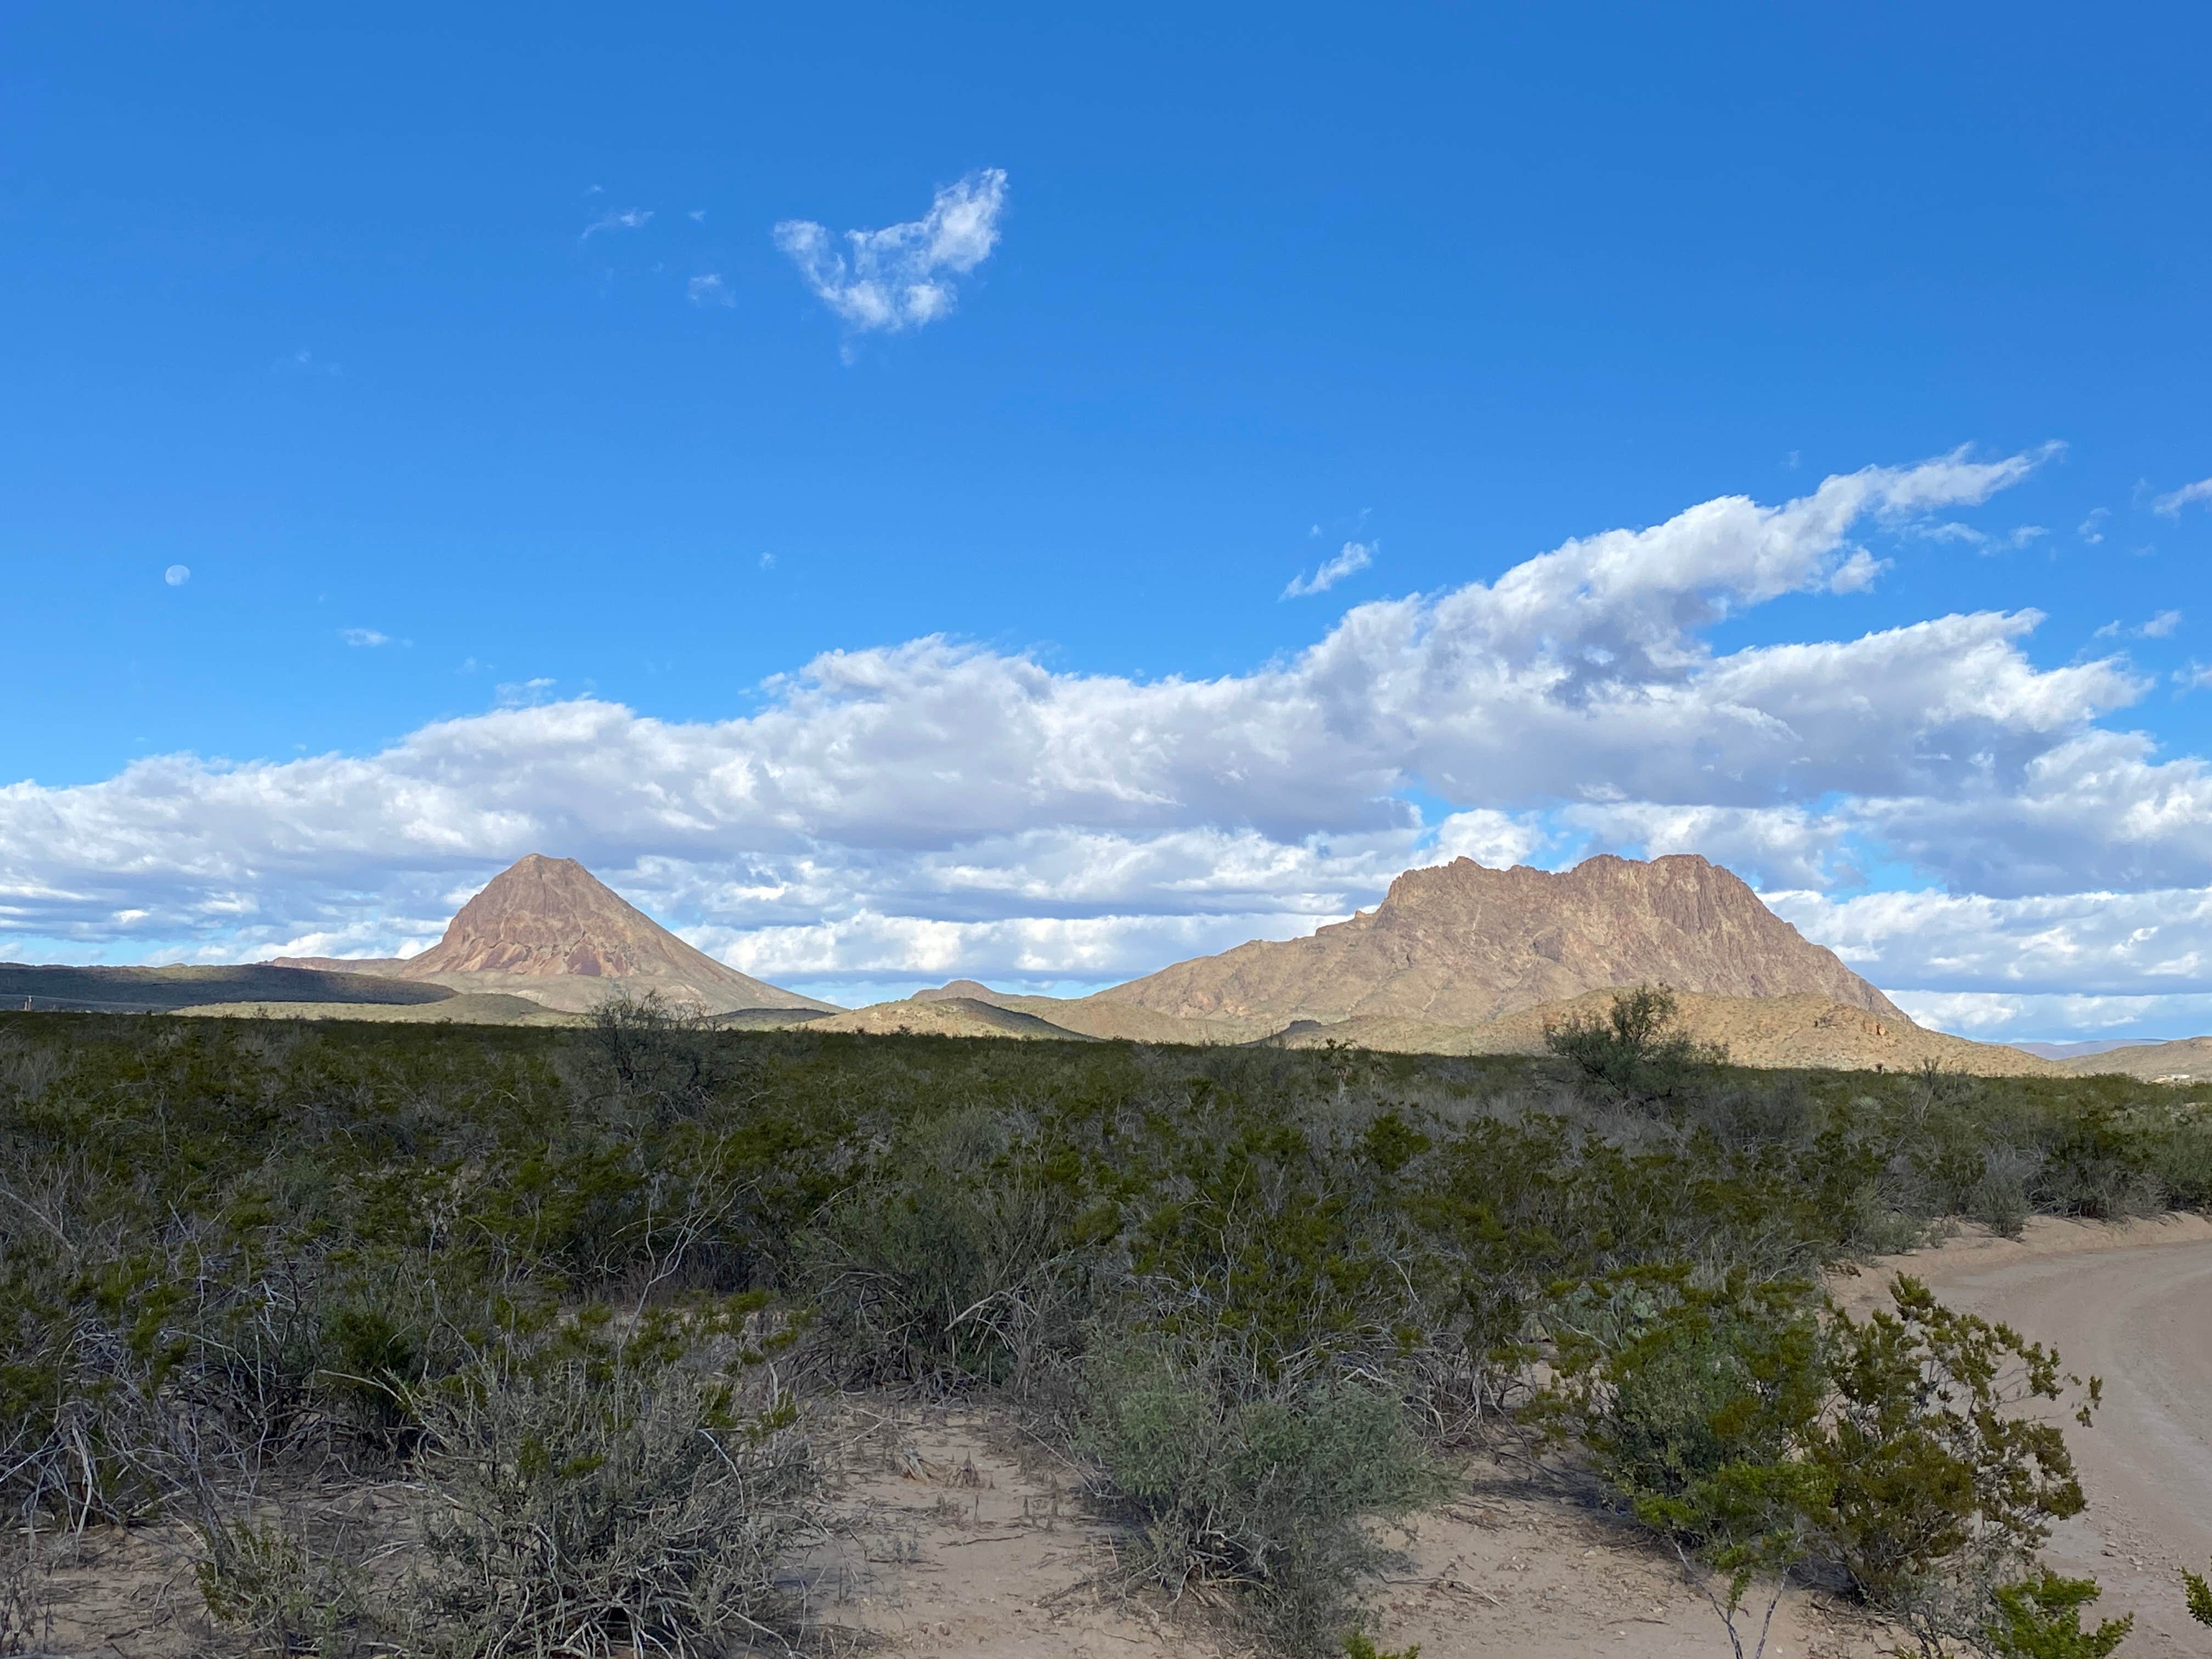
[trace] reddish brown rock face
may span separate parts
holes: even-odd
[[[556,1007],[583,1009],[615,990],[659,991],[671,1001],[696,1005],[717,1012],[743,1008],[833,1008],[745,975],[688,945],[616,894],[574,860],[531,854],[500,874],[459,911],[437,945],[388,969],[404,978],[436,981],[462,989],[492,989],[520,994]]]
[[[731,971],[672,935],[599,881],[575,860],[530,854],[501,873],[465,904],[453,920],[440,944],[406,963],[414,975],[441,972],[497,972],[530,976],[578,975],[611,977]]]
[[[1601,988],[1658,981],[1683,992],[1747,999],[1812,994],[1896,1022],[1905,1017],[1877,989],[1766,908],[1741,878],[1698,856],[1676,855],[1645,862],[1602,855],[1565,872],[1484,867],[1467,859],[1401,875],[1380,907],[1295,941],[1249,943],[1218,956],[1182,963],[1094,998],[1184,1018],[1296,1020],[1387,1016],[1463,1027]]]

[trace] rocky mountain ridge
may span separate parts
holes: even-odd
[[[1777,915],[1735,874],[1697,855],[1671,855],[1644,862],[1603,854],[1563,872],[1488,868],[1466,858],[1401,874],[1380,905],[1297,940],[1249,943],[1215,957],[1193,959],[1099,994],[1093,1000],[1182,1018],[1236,1023],[1386,1017],[1458,1027],[1482,1025],[1520,1010],[1604,988],[1658,981],[1681,992],[1747,999],[1811,994],[1901,1023],[1906,1017],[1881,992]]]

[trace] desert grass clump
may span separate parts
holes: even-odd
[[[210,1518],[198,1527],[202,1551],[193,1570],[204,1605],[216,1623],[246,1634],[264,1650],[282,1655],[313,1653],[319,1659],[345,1659],[376,1639],[368,1575],[343,1551],[317,1540],[292,1516],[276,1514],[256,1518]]]
[[[678,1659],[719,1656],[756,1638],[780,1638],[794,1627],[799,1610],[780,1577],[795,1545],[817,1525],[818,1473],[788,1395],[744,1401],[733,1383],[693,1364],[607,1366],[574,1356],[514,1370],[489,1366],[442,1387],[421,1407],[426,1443],[418,1461],[422,1561],[409,1588],[408,1650],[430,1659],[599,1659],[647,1652]]]
[[[1182,1351],[1158,1340],[1129,1340],[1103,1345],[1086,1363],[1077,1446],[1094,1462],[1100,1493],[1129,1527],[1121,1559],[1132,1577],[1179,1597],[1194,1586],[1227,1587],[1238,1594],[1254,1622],[1279,1645],[1295,1652],[1324,1652],[1352,1619],[1360,1581],[1395,1559],[1364,1523],[1402,1518],[1443,1491],[1443,1475],[1413,1434],[1399,1400],[1359,1380],[1316,1377],[1273,1385],[1244,1370],[1231,1352]]]
[[[929,1124],[889,1148],[871,1176],[829,1204],[796,1243],[793,1278],[811,1316],[802,1356],[812,1371],[842,1385],[912,1388],[936,1395],[1002,1388],[1018,1395],[1052,1386],[1079,1346],[1095,1278],[1092,1239],[1079,1225],[1073,1192],[1009,1145],[1008,1129],[994,1115],[967,1109]]]

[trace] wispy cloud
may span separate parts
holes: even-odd
[[[2077,528],[2077,533],[2083,541],[2093,545],[2100,544],[2105,540],[2104,526],[2112,515],[2109,508],[2100,507],[2091,511],[2084,519]]]
[[[359,628],[346,628],[339,630],[339,637],[349,647],[362,648],[375,648],[404,641],[397,641],[391,636],[375,629]]]
[[[1339,554],[1320,566],[1310,576],[1295,576],[1279,597],[1285,599],[1312,595],[1328,591],[1346,578],[1368,568],[1373,562],[1374,544],[1346,541]]]
[[[839,253],[827,228],[812,221],[787,220],[773,228],[775,245],[792,259],[813,293],[855,332],[896,331],[925,325],[951,314],[957,298],[952,276],[973,271],[990,254],[997,242],[1008,179],[1005,170],[987,167],[939,191],[924,218],[875,230],[850,230],[843,235],[849,252]]]
[[[687,284],[687,296],[694,305],[704,307],[733,306],[735,301],[722,276],[718,273],[707,273],[691,277]]]
[[[703,222],[708,216],[708,210],[703,209],[689,210],[687,216],[696,222]]]
[[[1960,522],[1949,521],[1915,529],[1912,533],[1920,539],[1972,546],[1986,555],[2018,550],[2049,535],[2045,526],[2030,525],[2019,526],[2002,535],[1993,535]]]
[[[2212,502],[2212,477],[2185,485],[2177,489],[2157,497],[2152,503],[2154,511],[2166,517],[2177,517],[2185,507],[2196,503]]]
[[[2183,621],[2183,613],[2178,610],[2169,610],[2160,612],[2141,625],[2129,627],[2116,619],[2094,630],[2093,637],[2098,639],[2125,637],[2161,639],[2172,635]]]
[[[520,682],[501,683],[495,687],[495,695],[498,704],[503,708],[513,708],[540,705],[550,702],[550,693],[556,683],[553,678],[540,677]]]
[[[630,209],[606,214],[586,228],[580,240],[588,240],[592,234],[605,231],[641,228],[654,216],[652,210]]]
[[[343,368],[337,363],[316,357],[311,349],[303,347],[278,358],[271,366],[271,373],[314,375],[338,378],[343,376]]]

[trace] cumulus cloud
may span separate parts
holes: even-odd
[[[1839,898],[1805,891],[1768,891],[1769,906],[1870,978],[1929,993],[2114,996],[2196,994],[2212,987],[2212,886],[2127,892],[2098,890],[2000,899],[1984,895],[1890,890]]]
[[[1280,598],[1286,599],[1324,592],[1346,578],[1368,568],[1373,562],[1374,548],[1371,544],[1346,541],[1339,554],[1322,563],[1312,574],[1295,577],[1284,589]]]
[[[2212,478],[2206,478],[2188,484],[2155,498],[2152,504],[2154,511],[2166,517],[2177,517],[2185,507],[2197,503],[2212,502]]]
[[[1849,639],[1714,649],[1713,623],[1783,595],[1840,592],[1877,578],[1869,532],[1988,499],[2039,459],[1951,456],[1917,467],[1865,469],[1777,506],[1723,497],[1649,527],[1578,538],[1483,583],[1355,606],[1307,649],[1239,675],[1149,680],[1052,670],[1032,658],[937,638],[823,655],[766,685],[760,710],[728,721],[660,721],[535,680],[501,685],[499,710],[428,725],[378,753],[243,763],[161,756],[94,784],[0,788],[0,930],[92,951],[143,946],[210,955],[387,951],[433,936],[459,896],[524,851],[577,855],[703,945],[753,973],[817,985],[965,974],[1029,982],[1113,980],[1253,937],[1289,937],[1373,902],[1399,869],[1454,856],[1557,864],[1595,850],[1703,852],[1747,873],[1808,933],[1833,944],[1885,988],[1935,996],[2182,996],[2212,975],[2212,775],[2100,720],[2148,689],[2118,656],[2039,668],[2027,653],[2035,611],[1954,614]],[[1929,872],[1948,893],[1834,896],[1899,865]]]
[[[939,191],[924,218],[878,229],[846,231],[842,253],[824,226],[807,220],[787,220],[774,227],[774,241],[793,262],[811,291],[854,331],[895,331],[926,325],[950,314],[957,301],[955,277],[975,270],[996,246],[1008,179],[1003,169],[987,167]]]

